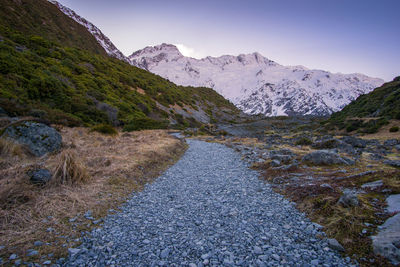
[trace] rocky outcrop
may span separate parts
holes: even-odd
[[[29,121],[24,121],[19,123],[12,125],[6,128],[3,134],[3,137],[12,139],[18,143],[26,146],[33,155],[38,156],[42,156],[46,154],[61,149],[62,138],[59,132],[55,129],[42,123],[40,123]]]
[[[328,150],[317,150],[305,155],[302,160],[304,163],[308,163],[316,165],[353,165],[355,162],[349,158],[343,157],[336,153]]]

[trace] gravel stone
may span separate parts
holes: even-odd
[[[138,193],[134,193],[122,207],[121,211],[108,215],[104,220],[101,228],[95,229],[82,237],[82,245],[78,247],[76,252],[69,248],[70,256],[62,265],[69,266],[187,266],[193,267],[208,266],[310,266],[312,261],[322,266],[343,266],[347,265],[338,252],[325,249],[328,241],[319,239],[316,235],[323,235],[322,230],[317,227],[302,213],[297,210],[294,204],[272,190],[270,185],[260,180],[258,172],[249,168],[250,164],[241,160],[241,155],[233,150],[220,144],[192,140],[188,140],[189,147],[185,155],[154,182],[145,186],[144,190]]]

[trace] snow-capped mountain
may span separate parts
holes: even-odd
[[[89,32],[95,37],[99,44],[103,47],[107,54],[111,56],[130,63],[129,59],[120,51],[118,50],[108,37],[103,34],[100,29],[93,24],[77,14],[76,12],[54,0],[47,0],[57,6],[63,13],[85,27],[86,27]]]
[[[148,47],[133,53],[129,58],[132,64],[164,77],[177,84],[187,86],[200,86],[211,87],[248,114],[264,114],[268,116],[291,115],[327,115],[339,110],[362,94],[366,94],[382,84],[383,80],[366,76],[361,74],[335,74],[321,70],[311,70],[301,66],[283,66],[262,56],[258,53],[235,56],[208,57],[201,59],[196,59],[183,56],[175,45],[163,44],[158,46]]]

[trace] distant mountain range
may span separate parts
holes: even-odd
[[[201,59],[196,59],[183,56],[174,45],[164,44],[158,46],[148,47],[133,53],[129,58],[132,64],[157,74],[179,85],[203,86],[212,88],[222,95],[248,114],[263,114],[268,116],[291,115],[327,115],[340,110],[360,95],[368,93],[383,83],[382,79],[371,78],[361,74],[335,74],[321,70],[311,70],[301,66],[283,66],[257,53],[234,56],[227,55],[219,57],[208,57]]]
[[[73,11],[55,1],[51,1],[64,13],[89,30],[109,55],[128,62],[133,65],[157,74],[179,85],[190,86],[211,87],[246,113],[251,114],[263,114],[267,116],[294,115],[304,115],[325,116],[340,110],[359,96],[370,92],[375,88],[383,84],[384,80],[366,76],[362,74],[335,74],[321,70],[311,70],[301,66],[283,66],[257,53],[234,56],[227,55],[219,57],[208,57],[201,59],[196,59],[183,56],[175,45],[165,44],[152,47],[147,47],[134,53],[128,57],[124,56],[106,36],[94,25],[78,15]]]

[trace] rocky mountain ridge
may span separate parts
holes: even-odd
[[[115,46],[108,37],[103,34],[100,29],[93,24],[77,14],[76,12],[54,0],[47,0],[57,6],[59,9],[61,11],[69,17],[76,21],[78,23],[87,28],[87,29],[96,39],[100,45],[104,48],[108,55],[124,61],[129,62],[129,59],[119,50]]]

